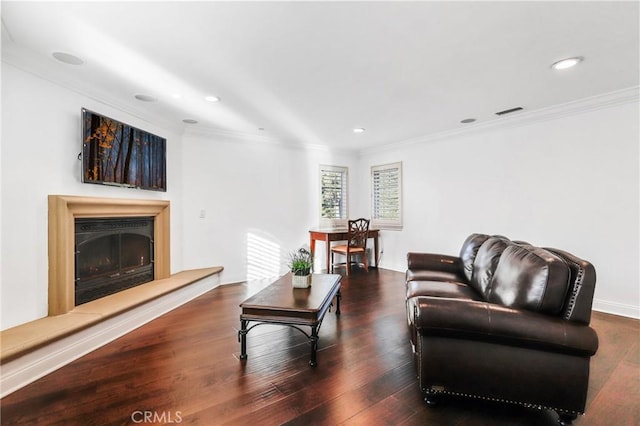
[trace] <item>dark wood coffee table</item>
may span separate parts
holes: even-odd
[[[317,364],[316,356],[318,341],[318,333],[324,317],[332,305],[332,300],[336,297],[336,315],[340,315],[340,284],[341,276],[336,274],[312,274],[312,282],[310,287],[305,289],[292,287],[290,272],[240,304],[242,311],[240,317],[241,327],[238,333],[241,349],[240,359],[247,359],[246,346],[246,337],[248,332],[256,326],[264,324],[278,324],[292,327],[300,331],[308,338],[311,345],[311,356],[309,364],[314,368]],[[309,326],[312,332],[308,333],[299,326]],[[248,322],[257,322],[249,327]]]

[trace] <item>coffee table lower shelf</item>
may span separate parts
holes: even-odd
[[[307,289],[292,288],[290,274],[287,274],[240,304],[242,311],[240,318],[241,327],[238,333],[238,339],[241,345],[240,360],[248,359],[246,344],[248,332],[259,325],[268,324],[282,325],[294,328],[304,334],[309,340],[311,351],[309,365],[315,367],[317,363],[318,333],[325,315],[331,308],[333,299],[336,298],[336,315],[340,315],[340,282],[341,276],[334,274],[313,274],[311,287]],[[308,334],[302,327],[311,327]],[[256,322],[250,326],[249,322]]]

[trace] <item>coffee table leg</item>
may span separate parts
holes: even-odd
[[[241,350],[240,359],[247,359],[246,346],[247,325],[248,321],[244,320],[241,320],[241,328],[238,333],[239,338],[241,345]]]
[[[336,296],[337,307],[336,305],[336,315],[340,315],[341,312],[340,309],[341,293],[341,292],[339,289]]]
[[[318,337],[318,327],[312,327],[312,332],[310,337],[311,351],[311,356],[309,364],[311,367],[315,367],[317,364],[317,360],[316,355],[317,357]]]

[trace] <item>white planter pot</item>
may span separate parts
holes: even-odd
[[[310,286],[311,282],[311,275],[306,275],[302,276],[298,275],[292,275],[292,284],[294,288],[307,288]]]

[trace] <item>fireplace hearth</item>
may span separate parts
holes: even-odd
[[[128,218],[88,218],[75,220],[75,306],[79,305],[154,280],[153,254],[154,217],[130,217]]]

